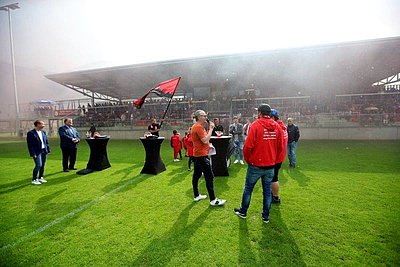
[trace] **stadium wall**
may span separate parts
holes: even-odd
[[[336,127],[326,128],[319,127],[321,128],[300,128],[301,134],[301,139],[314,140],[400,140],[400,127],[376,127],[340,128]],[[104,128],[106,129],[100,130],[102,135],[108,135],[113,139],[138,139],[143,136],[144,132],[148,129],[140,128],[131,130],[129,129],[125,130],[121,129]],[[172,130],[160,130],[160,136],[164,136],[168,141],[172,134]],[[78,129],[82,137],[84,137],[87,129]],[[187,129],[176,129],[181,133],[182,137],[184,133]]]

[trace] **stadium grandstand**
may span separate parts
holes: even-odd
[[[88,70],[47,75],[47,78],[82,94],[83,99],[27,103],[20,108],[24,118],[22,128],[29,129],[32,119],[39,117],[48,120],[51,134],[61,124],[62,118],[68,116],[74,118],[74,123],[81,131],[85,131],[93,124],[117,138],[136,138],[142,135],[152,117],[161,118],[168,104],[168,100],[150,94],[141,110],[131,105],[134,100],[141,97],[151,88],[160,82],[179,76],[182,80],[172,101],[163,125],[164,130],[178,129],[185,131],[192,123],[191,114],[198,109],[203,109],[209,112],[210,118],[219,117],[224,127],[229,124],[233,115],[239,115],[242,120],[255,116],[254,108],[263,103],[268,103],[279,111],[283,120],[291,116],[302,129],[306,137],[323,139],[348,137],[350,133],[359,132],[361,127],[369,133],[358,138],[365,139],[380,133],[383,139],[398,139],[400,124],[400,37],[371,40],[251,53],[226,55],[176,60]],[[382,128],[387,128],[386,133],[382,134]]]

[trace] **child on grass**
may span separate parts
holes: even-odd
[[[193,142],[191,134],[191,128],[189,128],[189,129],[186,140],[187,149],[188,157],[189,157],[188,162],[188,171],[191,171],[191,165],[192,161],[194,164],[193,147]]]
[[[173,130],[173,134],[171,137],[171,147],[173,148],[174,154],[174,162],[180,161],[179,160],[177,157],[179,152],[180,158],[181,161],[182,159],[181,149],[181,145],[180,134],[176,131],[178,130]]]
[[[183,148],[185,149],[185,157],[188,157],[187,145],[188,133],[189,132],[185,131],[185,135],[182,139]]]

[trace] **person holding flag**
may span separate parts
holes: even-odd
[[[160,124],[159,125],[154,117],[151,121],[151,123],[148,127],[148,130],[151,134],[156,136],[159,137],[159,132],[161,127]]]
[[[161,97],[171,98],[170,99],[168,105],[164,113],[160,124],[157,124],[155,118],[152,119],[152,124],[148,126],[148,129],[152,135],[159,137],[159,132],[163,123],[163,121],[171,103],[172,99],[179,84],[181,77],[178,77],[173,79],[162,82],[158,84],[154,87],[149,90],[144,96],[134,101],[133,104],[137,109],[140,109],[143,105],[147,96],[151,93],[154,93]]]

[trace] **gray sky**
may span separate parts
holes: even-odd
[[[158,61],[185,58],[308,46],[322,44],[400,36],[400,0],[309,0],[303,1],[271,0],[205,0],[199,1],[181,0],[0,0],[0,6],[18,2],[21,8],[12,12],[12,25],[17,75],[18,100],[20,104],[20,110],[30,102],[42,99],[61,100],[82,98],[82,95],[45,78],[46,74]],[[15,116],[15,102],[11,68],[9,33],[7,12],[0,11],[0,118],[10,118]]]
[[[386,37],[400,36],[400,0],[385,0],[283,1],[265,1],[205,0],[199,1],[177,0],[129,1],[115,0],[111,1],[93,0],[0,0],[0,6],[18,2],[21,8],[12,12],[12,22],[16,65],[42,70],[46,73],[55,73],[86,69],[190,57],[265,50]],[[11,63],[7,12],[1,11],[0,16],[0,61]]]

